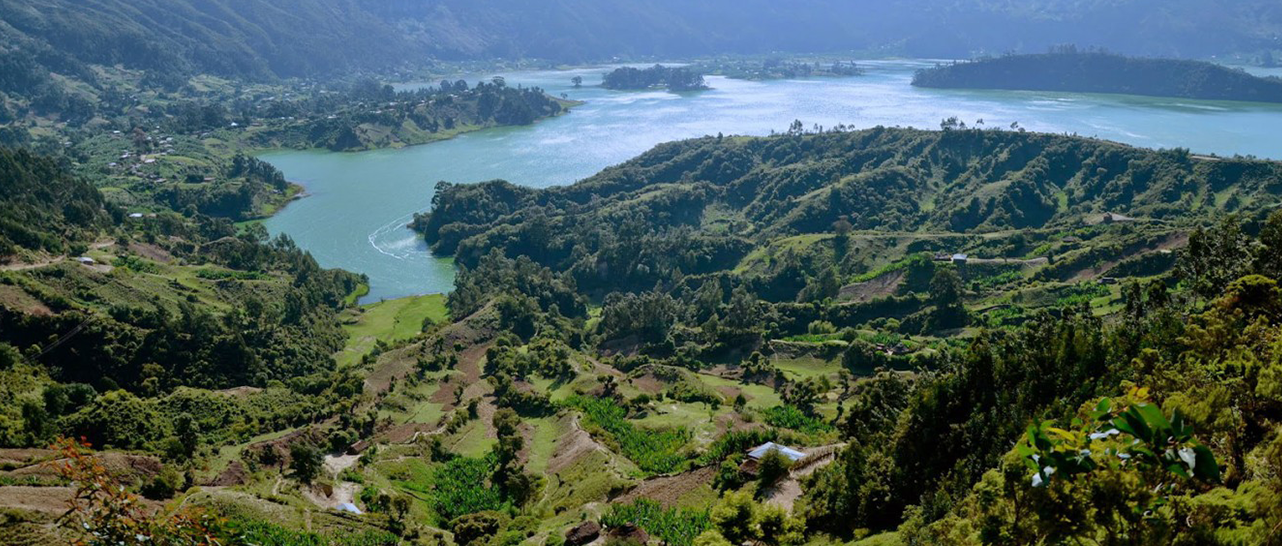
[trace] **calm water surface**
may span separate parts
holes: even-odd
[[[428,209],[436,181],[473,182],[500,179],[534,187],[569,184],[635,156],[664,141],[718,134],[762,135],[785,130],[794,119],[821,125],[938,127],[939,120],[955,115],[970,124],[982,118],[987,126],[1005,127],[1015,122],[1030,130],[1095,136],[1147,147],[1186,147],[1201,153],[1240,154],[1282,159],[1282,106],[1097,95],[1020,92],[928,90],[910,87],[913,70],[933,63],[917,61],[862,62],[868,74],[853,78],[750,82],[709,77],[710,91],[681,95],[664,92],[616,92],[594,87],[607,68],[503,74],[509,85],[539,86],[556,95],[564,94],[587,103],[563,116],[526,127],[493,129],[464,135],[452,140],[404,149],[351,153],[282,151],[261,156],[308,189],[309,196],[288,206],[265,224],[272,234],[287,233],[323,265],[365,273],[371,278],[370,301],[451,290],[453,281],[453,263],[430,256],[424,242],[404,227],[414,213]],[[576,75],[584,76],[585,88],[573,89],[569,80]]]

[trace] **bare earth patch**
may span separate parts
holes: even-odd
[[[666,507],[676,506],[680,498],[702,486],[711,483],[716,472],[713,467],[705,467],[676,475],[652,478],[645,481],[616,500],[623,503],[628,503],[638,499],[646,499],[655,501]]]
[[[852,284],[841,288],[837,300],[844,302],[854,302],[861,303],[884,297],[892,296],[897,292],[905,277],[903,270],[886,273],[866,282]]]
[[[61,514],[67,510],[74,491],[71,487],[43,487],[9,486],[0,488],[0,506],[49,514]]]
[[[28,315],[45,317],[54,315],[53,311],[42,302],[35,298],[19,287],[6,285],[0,285],[0,307],[14,310]]]
[[[569,467],[580,458],[594,451],[608,452],[608,450],[594,439],[580,426],[577,415],[572,420],[572,431],[559,441],[548,463],[548,474],[556,474]]]
[[[243,465],[240,461],[232,461],[218,476],[206,483],[207,486],[222,487],[227,487],[243,485],[249,482],[250,475]]]
[[[788,477],[784,479],[773,488],[765,493],[765,503],[779,506],[790,512],[796,501],[803,493],[800,483],[801,479],[830,464],[835,460],[844,444],[835,444],[806,450],[807,457],[801,460],[791,471]]]
[[[173,259],[169,252],[153,244],[139,243],[134,242],[129,244],[129,250],[138,255],[162,263],[170,263]]]

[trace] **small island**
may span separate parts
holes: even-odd
[[[1079,52],[1070,49],[1045,54],[1009,55],[934,67],[918,71],[912,82],[913,86],[930,88],[1018,90],[1124,94],[1191,99],[1282,103],[1282,79],[1257,77],[1246,72],[1207,62],[1190,60],[1135,58],[1100,52]]]
[[[667,67],[657,64],[652,67],[641,69],[630,67],[621,67],[605,75],[602,83],[603,87],[613,90],[630,90],[667,89],[671,91],[693,91],[709,89],[704,80],[703,75],[684,67]]]
[[[703,72],[724,76],[728,78],[755,81],[803,78],[838,77],[850,77],[863,75],[863,70],[855,61],[821,61],[789,60],[777,58],[771,58],[759,61],[745,60],[720,60],[703,62],[698,65]]]

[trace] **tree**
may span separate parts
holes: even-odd
[[[173,466],[166,465],[161,471],[143,486],[140,490],[144,497],[154,500],[166,500],[174,497],[175,494],[182,490],[184,478]]]
[[[492,418],[492,423],[499,441],[493,450],[495,454],[500,468],[508,466],[517,461],[520,451],[523,447],[523,438],[519,431],[520,419],[516,412],[510,409],[505,408],[497,411]]]
[[[1254,269],[1258,273],[1274,279],[1282,279],[1282,212],[1274,212],[1267,219],[1261,229],[1259,236],[1260,245],[1255,255]]]
[[[200,437],[196,422],[190,414],[184,413],[175,418],[174,423],[178,441],[181,448],[181,453],[184,459],[189,459],[194,456],[199,445]]]
[[[1188,246],[1182,255],[1179,265],[1179,272],[1197,294],[1208,300],[1218,296],[1233,281],[1245,276],[1249,271],[1252,255],[1252,241],[1243,232],[1237,216],[1229,216],[1209,229],[1197,228],[1190,236]],[[1270,240],[1275,241],[1276,233],[1266,225]],[[1272,252],[1267,252],[1267,262],[1272,262]]]
[[[570,79],[572,83],[575,88],[579,88],[582,86],[583,80],[582,76],[577,76],[577,75]]]
[[[409,514],[411,505],[409,498],[403,495],[399,495],[390,498],[390,502],[388,502],[389,528],[393,533],[399,536],[404,536],[409,526],[407,518]]]
[[[306,484],[310,484],[320,473],[323,466],[323,456],[318,449],[304,442],[296,442],[290,446],[290,455],[291,459],[290,466],[295,478]]]
[[[944,329],[964,326],[966,321],[966,312],[963,299],[964,287],[961,279],[954,268],[943,267],[937,269],[935,274],[930,283],[930,294],[931,300],[935,307],[934,323],[932,326],[937,329]]]
[[[135,127],[131,134],[131,139],[135,150],[141,153],[149,151],[151,141],[146,132],[139,127]]]
[[[807,416],[815,417],[815,407],[820,401],[831,389],[831,381],[825,376],[807,378],[803,381],[789,383],[784,390],[781,397],[785,403],[795,407]]]
[[[824,267],[817,276],[809,279],[807,285],[798,296],[798,300],[802,302],[821,302],[838,296],[841,288],[841,281],[835,267]]]
[[[668,294],[659,292],[646,292],[639,295],[614,293],[606,297],[600,323],[601,330],[607,339],[620,339],[634,334],[643,342],[658,343],[665,340],[674,324],[685,314],[681,303]]]
[[[723,536],[717,530],[706,530],[694,539],[693,546],[734,546]]]
[[[167,420],[161,418],[154,405],[126,391],[116,390],[102,395],[80,411],[65,418],[67,428],[95,445],[131,449],[143,448],[152,442],[158,442],[169,436]]]
[[[523,471],[519,458],[524,442],[520,429],[521,419],[513,409],[503,408],[496,412],[491,421],[499,441],[493,449],[497,460],[492,482],[514,501],[517,506],[523,505],[528,500],[533,497],[541,485],[538,477]]]
[[[503,522],[502,516],[494,512],[480,512],[461,516],[452,523],[452,531],[454,535],[455,542],[461,546],[466,546],[497,533]]]
[[[805,539],[805,525],[803,521],[797,518],[791,517],[783,507],[771,504],[758,507],[756,521],[760,540],[769,546],[784,546],[804,543]]]
[[[710,522],[725,540],[729,541],[733,544],[741,544],[757,536],[757,531],[755,517],[755,501],[745,492],[728,492],[722,499],[709,513]]]
[[[615,377],[603,374],[598,376],[597,380],[601,387],[601,398],[614,398],[617,394],[618,385]]]
[[[832,227],[835,234],[834,245],[838,257],[843,256],[848,248],[850,236],[853,229],[853,225],[847,216],[843,215],[838,220],[834,222]]]
[[[771,449],[759,460],[757,493],[759,497],[777,485],[782,479],[788,476],[792,461],[778,449]]]

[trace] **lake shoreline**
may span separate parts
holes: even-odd
[[[518,126],[489,125],[485,126],[474,126],[440,138],[394,146],[377,147],[365,149],[336,151],[323,148],[291,148],[287,147],[247,148],[243,150],[244,154],[257,158],[265,154],[295,152],[315,152],[341,154],[355,154],[387,150],[401,150],[449,141],[464,135],[495,129],[511,128]],[[269,213],[237,223],[239,224],[261,223],[283,212],[291,203],[311,196],[304,181],[286,179],[291,191],[298,189]],[[536,119],[531,125],[569,114],[573,108],[585,105],[587,101],[580,101],[551,97],[563,106],[561,113]]]
[[[985,127],[1010,127],[1013,122],[1030,131],[1091,137],[1129,146],[1157,149],[1186,148],[1199,155],[1282,157],[1282,143],[1271,128],[1282,121],[1282,109],[1116,96],[1014,92],[950,91],[913,88],[910,83],[914,70],[935,65],[935,61],[861,61],[865,72],[860,76],[756,81],[717,77],[710,90],[685,95],[661,91],[611,91],[594,86],[572,87],[571,74],[593,81],[594,71],[546,71],[503,74],[511,86],[540,87],[556,97],[566,92],[583,105],[572,109],[577,115],[542,119],[531,125],[472,131],[466,139],[453,138],[391,151],[377,150],[366,153],[283,150],[261,158],[278,167],[290,181],[304,181],[312,196],[279,212],[265,224],[271,234],[288,233],[324,266],[362,272],[370,276],[372,287],[370,301],[451,291],[455,268],[431,256],[421,235],[403,229],[414,213],[428,210],[437,180],[465,184],[500,179],[531,188],[571,184],[650,151],[664,143],[712,135],[764,136],[784,131],[796,119],[806,127],[900,127],[939,128],[940,120],[957,117],[969,125],[983,118]]]

